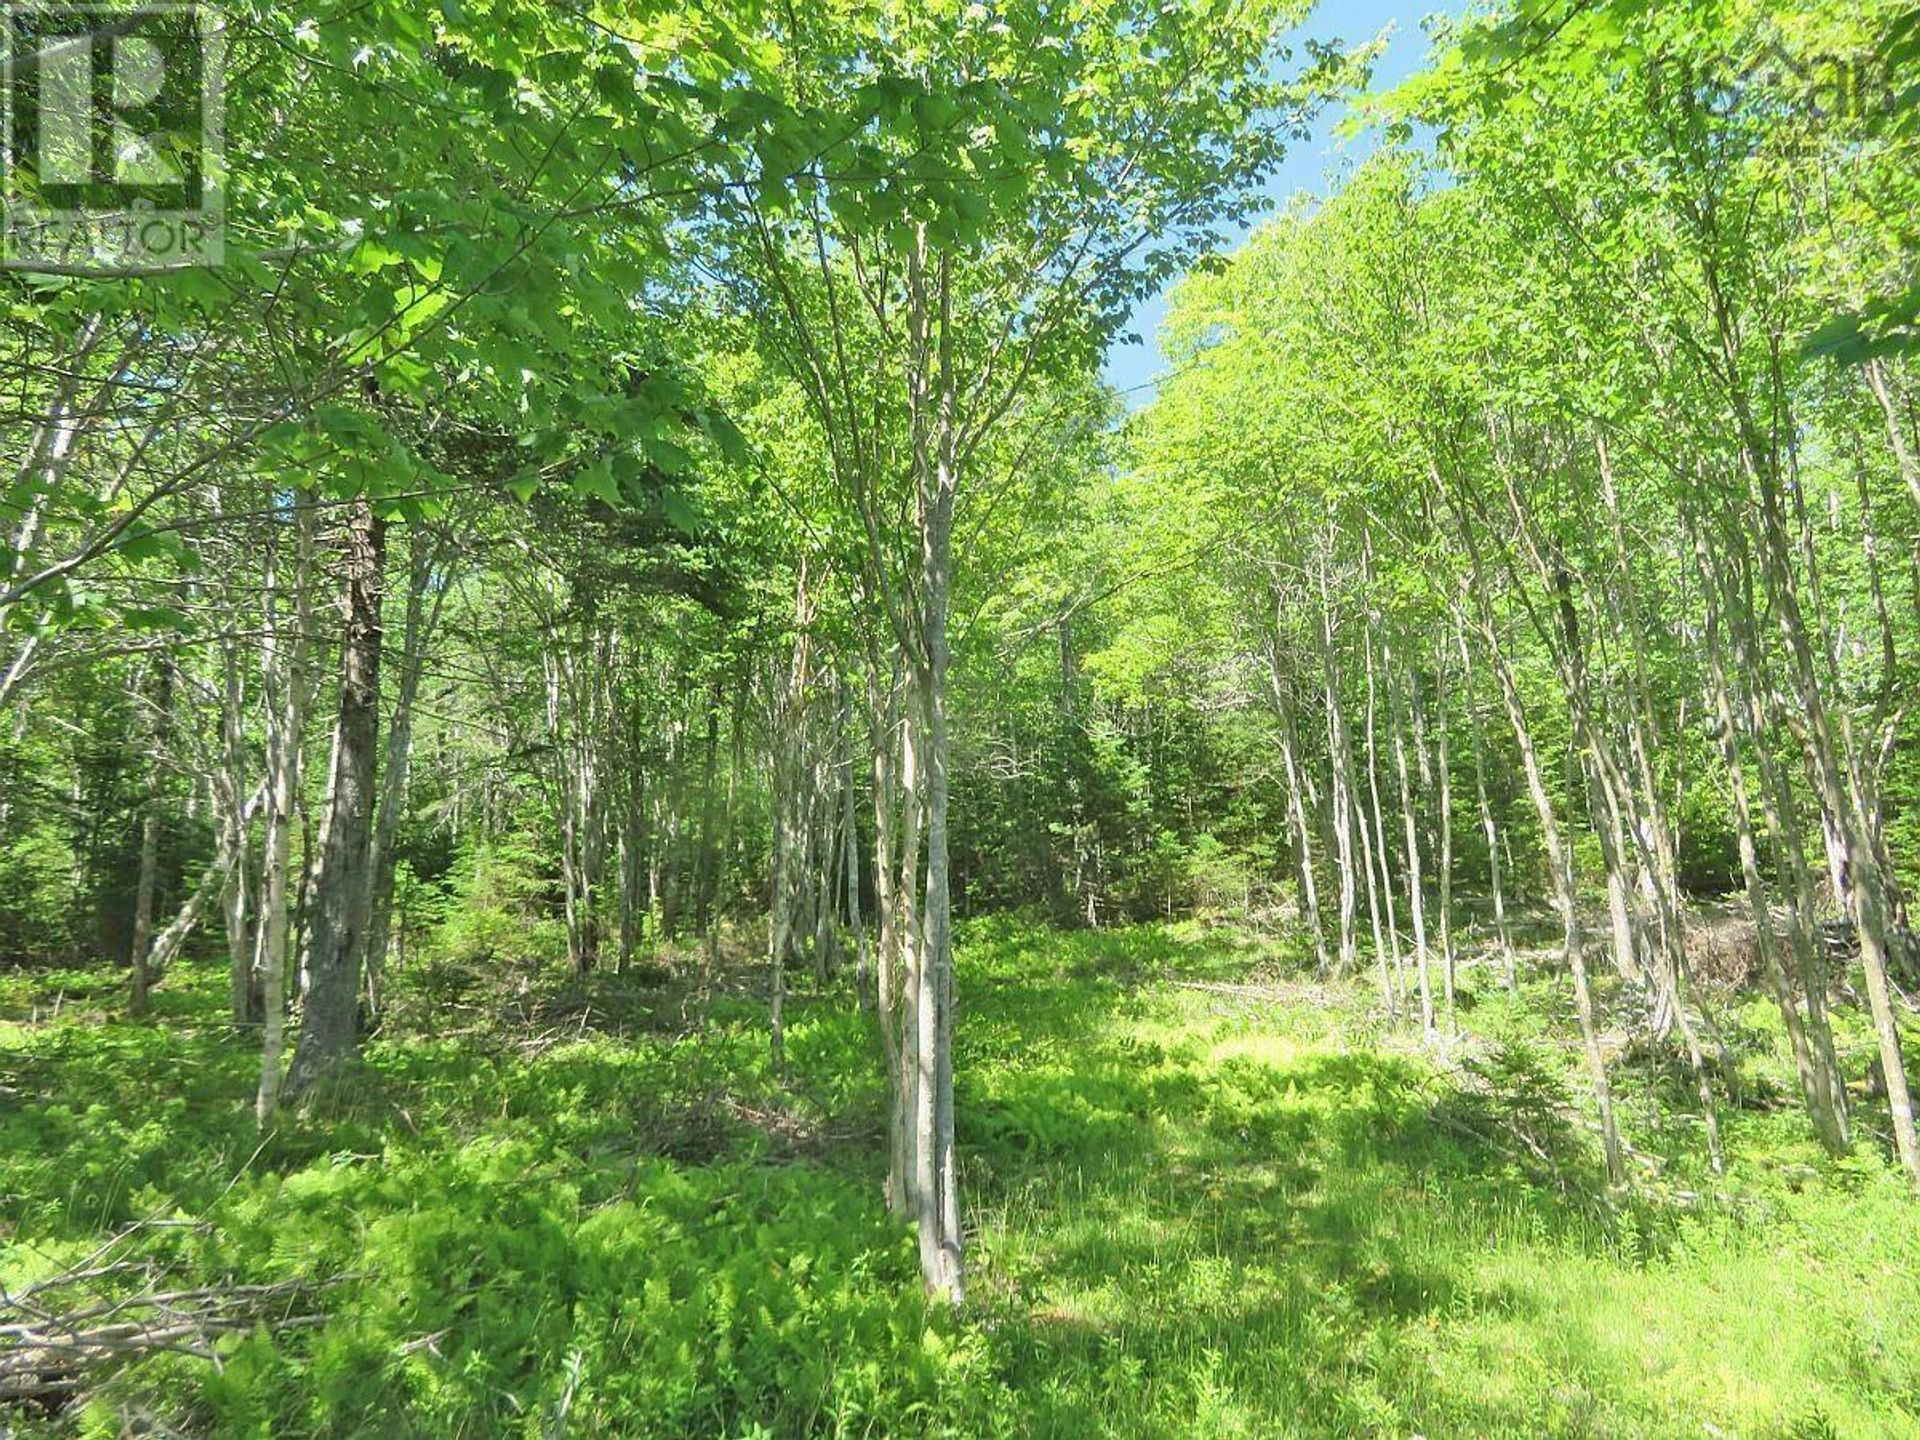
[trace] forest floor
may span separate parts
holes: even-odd
[[[317,1112],[259,1136],[249,1115],[256,1047],[223,1024],[223,976],[183,966],[163,986],[152,1022],[126,1023],[111,971],[0,975],[0,1327],[170,1290],[168,1305],[101,1309],[108,1320],[176,1318],[174,1349],[91,1369],[82,1394],[0,1407],[0,1436],[609,1436],[1620,1437],[1920,1436],[1920,1216],[1870,1138],[1845,1162],[1822,1161],[1806,1138],[1777,1024],[1765,1002],[1728,996],[1718,1014],[1742,1078],[1724,1178],[1708,1175],[1685,1076],[1623,1048],[1615,1076],[1636,1176],[1630,1197],[1603,1192],[1571,1036],[1536,1017],[1569,1012],[1547,956],[1513,1000],[1478,966],[1463,976],[1462,1037],[1434,1052],[1381,1024],[1365,984],[1312,984],[1286,948],[1197,925],[1069,935],[998,919],[963,934],[957,1106],[969,1218],[971,1299],[962,1316],[925,1312],[910,1238],[880,1202],[880,1060],[848,984],[794,998],[784,1079],[770,1074],[757,976],[727,975],[707,1004],[671,969],[571,982],[499,961],[409,969],[362,1064]],[[1849,1073],[1865,1074],[1866,1036],[1849,1017]],[[0,1328],[0,1373],[21,1354],[25,1330]],[[35,1292],[26,1288],[77,1267],[103,1274]]]

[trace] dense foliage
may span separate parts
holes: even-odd
[[[353,1],[314,9],[225,4],[225,258],[181,268],[11,258],[0,276],[0,986],[0,1429],[219,1434],[1699,1434],[1907,1433],[1917,1424],[1909,1213],[1920,1170],[1912,1093],[1920,838],[1919,14],[1909,0],[1513,0],[1434,19],[1419,73],[1367,95],[1377,45],[1297,44],[1297,0],[832,0],[825,5]],[[1275,165],[1336,105],[1377,141],[1331,192],[1254,225]],[[1098,370],[1141,300],[1171,286],[1158,393],[1131,415]],[[10,15],[10,76],[59,67],[58,15]],[[1701,1360],[1778,1312],[1793,1320],[1731,1379]],[[51,151],[14,148],[10,200],[52,196]],[[145,13],[103,7],[102,54]],[[1767,1259],[1783,1248],[1822,1268],[1805,1286]]]

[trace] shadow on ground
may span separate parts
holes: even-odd
[[[449,987],[481,1019],[433,1030],[404,994],[364,1061],[312,1109],[261,1138],[248,1115],[256,1042],[220,1024],[220,976],[185,969],[160,993],[157,1019],[139,1026],[80,1012],[0,1033],[0,1282],[14,1285],[109,1241],[177,1275],[209,1283],[345,1275],[322,1327],[234,1338],[220,1365],[169,1357],[127,1370],[94,1401],[108,1418],[154,1413],[184,1433],[227,1436],[500,1436],[540,1433],[567,1395],[568,1435],[1226,1436],[1698,1436],[1709,1423],[1740,1435],[1918,1434],[1920,1295],[1885,1235],[1912,1218],[1870,1169],[1775,1207],[1610,1200],[1602,1191],[1563,1043],[1536,1034],[1477,1044],[1452,1068],[1380,1029],[1363,991],[1301,981],[1297,952],[1194,928],[1060,936],[1002,920],[972,926],[962,956],[958,1100],[974,1296],[965,1316],[929,1315],[918,1298],[911,1240],[882,1206],[878,1050],[847,986],[793,999],[786,1076],[771,1074],[755,977],[723,977],[691,1012],[687,976],[497,984],[422,974],[413,1002]],[[1815,1287],[1778,1260],[1783,1245],[1827,1277]]]

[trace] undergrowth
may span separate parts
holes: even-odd
[[[922,1305],[911,1239],[882,1204],[878,1049],[848,987],[794,999],[783,1077],[768,1068],[764,1005],[749,974],[698,993],[685,969],[575,982],[505,957],[465,972],[420,965],[396,975],[386,1021],[361,1063],[312,1110],[260,1136],[249,1118],[253,1047],[222,1023],[223,977],[184,966],[161,988],[150,1024],[119,1019],[116,977],[104,972],[7,977],[0,991],[0,1282],[13,1289],[110,1249],[187,1284],[313,1281],[320,1323],[224,1336],[218,1359],[150,1357],[65,1408],[0,1414],[0,1435],[269,1437],[1276,1436],[1920,1437],[1920,1225],[1870,1134],[1850,1160],[1825,1162],[1804,1137],[1783,1044],[1763,1005],[1729,1000],[1718,1018],[1742,1074],[1724,1178],[1706,1172],[1688,1098],[1652,1065],[1617,1067],[1636,1184],[1625,1199],[1601,1186],[1576,1050],[1540,1013],[1567,1014],[1558,979],[1539,973],[1517,1003],[1476,967],[1466,972],[1461,1037],[1432,1051],[1382,1026],[1363,987],[1301,981],[1299,955],[1198,926],[1062,935],[1006,919],[973,924],[962,948],[957,1110],[970,1222],[971,1303],[958,1317]]]

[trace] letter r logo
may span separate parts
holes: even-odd
[[[223,241],[226,170],[223,119],[226,31],[218,11],[205,0],[0,0],[0,206],[4,206],[0,267],[25,269],[42,259],[62,274],[77,270],[132,271],[218,263]]]
[[[123,186],[171,185],[181,183],[180,171],[164,155],[152,108],[163,98],[167,77],[167,57],[160,44],[148,36],[76,35],[48,37],[39,55],[39,166],[43,185],[82,185],[99,182]],[[96,53],[103,44],[110,54],[107,125],[96,125]],[[106,141],[107,155],[98,154],[101,140]]]

